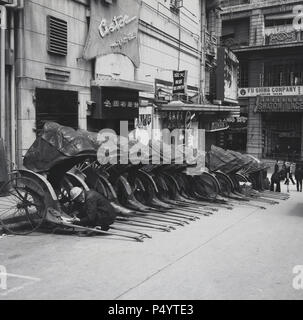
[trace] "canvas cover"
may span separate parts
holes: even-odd
[[[37,138],[26,154],[23,163],[26,169],[36,172],[46,172],[61,164],[61,167],[71,167],[65,169],[70,169],[76,163],[77,159],[96,155],[96,151],[95,146],[89,138],[81,131],[77,131],[69,127],[65,127],[53,122],[47,122],[45,125],[41,133]]]
[[[211,150],[208,152],[207,159],[207,166],[212,172],[217,171],[221,171],[227,174],[233,173],[240,172],[247,174],[255,172],[260,171],[267,168],[266,164],[263,163],[259,160],[247,154],[241,154],[241,153],[229,150],[225,150],[216,146],[212,146]]]

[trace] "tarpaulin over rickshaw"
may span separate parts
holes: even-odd
[[[81,131],[77,131],[72,128],[63,126],[53,122],[47,122],[45,125],[41,133],[37,138],[26,154],[23,163],[25,167],[29,170],[40,173],[49,171],[60,166],[60,171],[67,171],[82,159],[89,157],[96,157],[96,149],[91,140]]]
[[[234,173],[240,171],[247,173],[255,172],[260,171],[266,168],[266,165],[257,159],[249,155],[229,150],[225,150],[216,146],[212,146],[212,147],[208,154],[207,159],[207,164],[208,168],[212,171],[217,171],[219,170],[225,173]]]

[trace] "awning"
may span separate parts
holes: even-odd
[[[172,102],[168,104],[160,106],[157,106],[159,110],[168,111],[181,111],[212,112],[232,112],[240,115],[240,106],[227,106],[208,104],[189,104],[183,103],[179,101],[175,101],[177,102]]]
[[[91,82],[91,86],[102,87],[110,87],[121,88],[139,91],[142,92],[154,92],[154,86],[145,83],[134,81],[115,79],[99,79]]]

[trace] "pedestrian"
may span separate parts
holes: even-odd
[[[290,180],[293,184],[294,186],[295,184],[295,183],[293,179],[291,168],[291,164],[290,163],[286,163],[286,175],[285,182],[284,184],[288,186],[289,186],[289,184]]]
[[[271,177],[271,179],[270,190],[274,192],[281,192],[281,187],[280,183],[281,179],[281,171],[279,169],[278,160],[275,165],[274,172]]]
[[[85,191],[82,188],[76,187],[70,191],[70,197],[73,204],[72,209],[72,215],[76,217],[80,220],[79,224],[85,226],[90,227],[94,227],[98,226],[102,228],[103,231],[107,231],[114,222],[117,216],[117,213],[115,209],[107,199],[99,193],[93,190]]]
[[[295,173],[295,177],[297,186],[297,190],[298,192],[302,192],[302,185],[303,175],[303,171],[302,166],[298,165],[297,165]]]

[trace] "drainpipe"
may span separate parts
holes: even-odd
[[[4,140],[5,141],[5,94],[6,87],[5,82],[5,38],[6,32],[7,14],[5,6],[2,6],[1,9],[2,17],[3,19],[1,27],[1,32],[0,57],[0,86],[1,90],[0,99],[0,111],[1,119],[0,123],[1,127],[1,136]]]
[[[205,26],[206,18],[206,0],[202,0],[200,1],[201,9],[201,33],[200,37],[201,41],[201,46],[200,51],[201,49],[200,64],[200,71],[199,75],[200,85],[200,96],[199,101],[201,105],[204,101],[205,83],[205,32],[206,24]]]
[[[15,167],[17,161],[16,154],[16,132],[17,128],[16,123],[16,86],[15,51],[15,30],[16,30],[14,13],[12,13],[10,23],[10,48],[14,54],[14,62],[11,69],[10,84],[10,98],[11,102],[10,115],[11,122],[10,124],[11,146],[11,161]],[[13,4],[6,5],[6,8],[13,10],[16,9],[23,9],[24,5],[24,0],[14,0]],[[20,6],[19,4],[20,1]]]
[[[11,68],[10,86],[11,108],[11,117],[10,115],[11,123],[10,127],[11,133],[11,162],[16,165],[16,91],[15,70],[15,63],[14,61]],[[12,51],[14,56],[14,60],[15,62],[15,38],[14,34],[15,30],[15,18],[13,13],[11,16],[10,38],[10,48]]]

